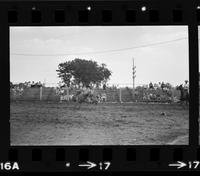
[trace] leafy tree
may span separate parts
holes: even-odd
[[[75,85],[79,87],[86,87],[90,85],[94,86],[94,85],[98,86],[103,83],[106,83],[111,75],[111,71],[107,69],[105,64],[98,65],[96,61],[80,59],[79,60],[78,58],[71,61],[67,61],[58,65],[58,70],[55,70],[58,72],[58,76],[63,80],[61,81],[67,85],[67,86],[74,85]]]

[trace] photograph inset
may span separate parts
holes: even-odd
[[[182,26],[76,26],[72,27],[10,27],[10,140],[12,146],[21,145],[188,145],[189,121],[189,66],[188,43],[188,26]]]

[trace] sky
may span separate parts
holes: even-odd
[[[71,60],[77,58],[89,60],[93,60],[100,64],[105,63],[110,71],[111,70],[112,74],[108,83],[123,86],[132,86],[132,77],[133,57],[136,71],[135,85],[149,84],[150,82],[157,83],[161,81],[168,82],[174,85],[183,84],[185,80],[189,80],[189,62],[188,39],[188,26],[67,26],[65,27],[10,27],[10,81],[15,83],[28,81],[43,82],[50,86],[50,85],[54,86],[61,80],[58,76],[56,71],[59,63]]]

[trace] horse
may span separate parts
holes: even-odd
[[[181,85],[177,87],[177,90],[180,90],[181,95],[180,98],[180,102],[182,105],[185,101],[185,103],[187,106],[189,102],[189,94],[187,89],[183,89],[185,88]]]

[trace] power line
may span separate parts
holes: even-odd
[[[187,39],[187,37],[183,37],[185,38],[180,38],[172,40],[165,41],[154,43],[141,45],[130,47],[118,49],[109,50],[99,51],[90,52],[74,53],[69,53],[53,54],[37,54],[15,53],[11,53],[11,55],[28,56],[65,56],[76,55],[93,54],[109,53],[112,52],[121,52],[121,51],[137,49],[146,47],[159,45],[175,42]]]

